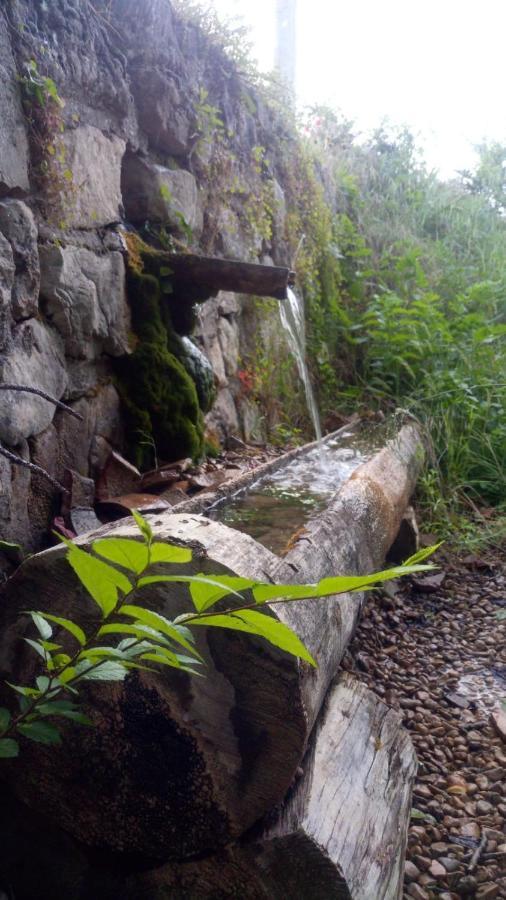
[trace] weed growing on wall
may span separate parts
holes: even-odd
[[[23,108],[26,119],[31,148],[32,175],[43,197],[44,214],[49,221],[64,227],[65,208],[71,203],[74,192],[73,175],[66,158],[66,149],[62,137],[65,130],[62,114],[64,104],[53,79],[42,74],[35,59],[30,59],[25,65],[25,73],[19,79],[22,95]]]

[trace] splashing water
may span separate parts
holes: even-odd
[[[290,349],[295,358],[299,374],[304,386],[308,410],[311,416],[316,437],[319,442],[322,437],[322,433],[319,413],[309,376],[309,372],[306,362],[306,344],[305,323],[303,302],[289,287],[286,298],[280,302],[280,316],[282,325],[286,333]]]

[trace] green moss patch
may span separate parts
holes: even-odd
[[[128,297],[131,308],[134,350],[132,354],[117,361],[118,387],[123,403],[127,428],[127,454],[141,469],[152,466],[155,447],[158,459],[165,461],[190,456],[195,459],[203,455],[204,446],[203,415],[195,382],[185,367],[186,352],[180,337],[175,331],[166,298],[170,291],[170,271],[165,254],[150,248],[134,235],[128,235],[129,259],[127,282]]]

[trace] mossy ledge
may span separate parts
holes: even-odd
[[[133,352],[117,361],[117,385],[123,403],[127,428],[127,455],[142,469],[153,466],[155,454],[158,460],[168,461],[189,456],[196,460],[202,456],[204,448],[203,414],[212,402],[212,392],[208,392],[205,401],[200,391],[200,401],[207,408],[201,409],[196,384],[184,366],[187,353],[178,333],[188,334],[193,324],[192,304],[180,304],[171,298],[170,267],[170,254],[152,248],[134,234],[130,233],[125,236],[128,249],[127,266],[127,288],[132,317],[132,333]],[[172,310],[178,308],[177,324],[173,320]],[[185,315],[180,314],[185,307],[187,311]]]

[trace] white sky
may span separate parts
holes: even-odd
[[[321,103],[339,109],[363,130],[371,129],[387,116],[394,124],[408,125],[415,134],[420,134],[429,165],[438,168],[443,176],[450,176],[455,170],[471,166],[474,159],[473,145],[486,137],[506,143],[506,51],[506,0],[344,0],[298,0],[297,94],[299,104]],[[251,25],[256,55],[262,68],[272,69],[274,50],[275,0],[212,0],[219,12],[240,16],[243,23]]]

